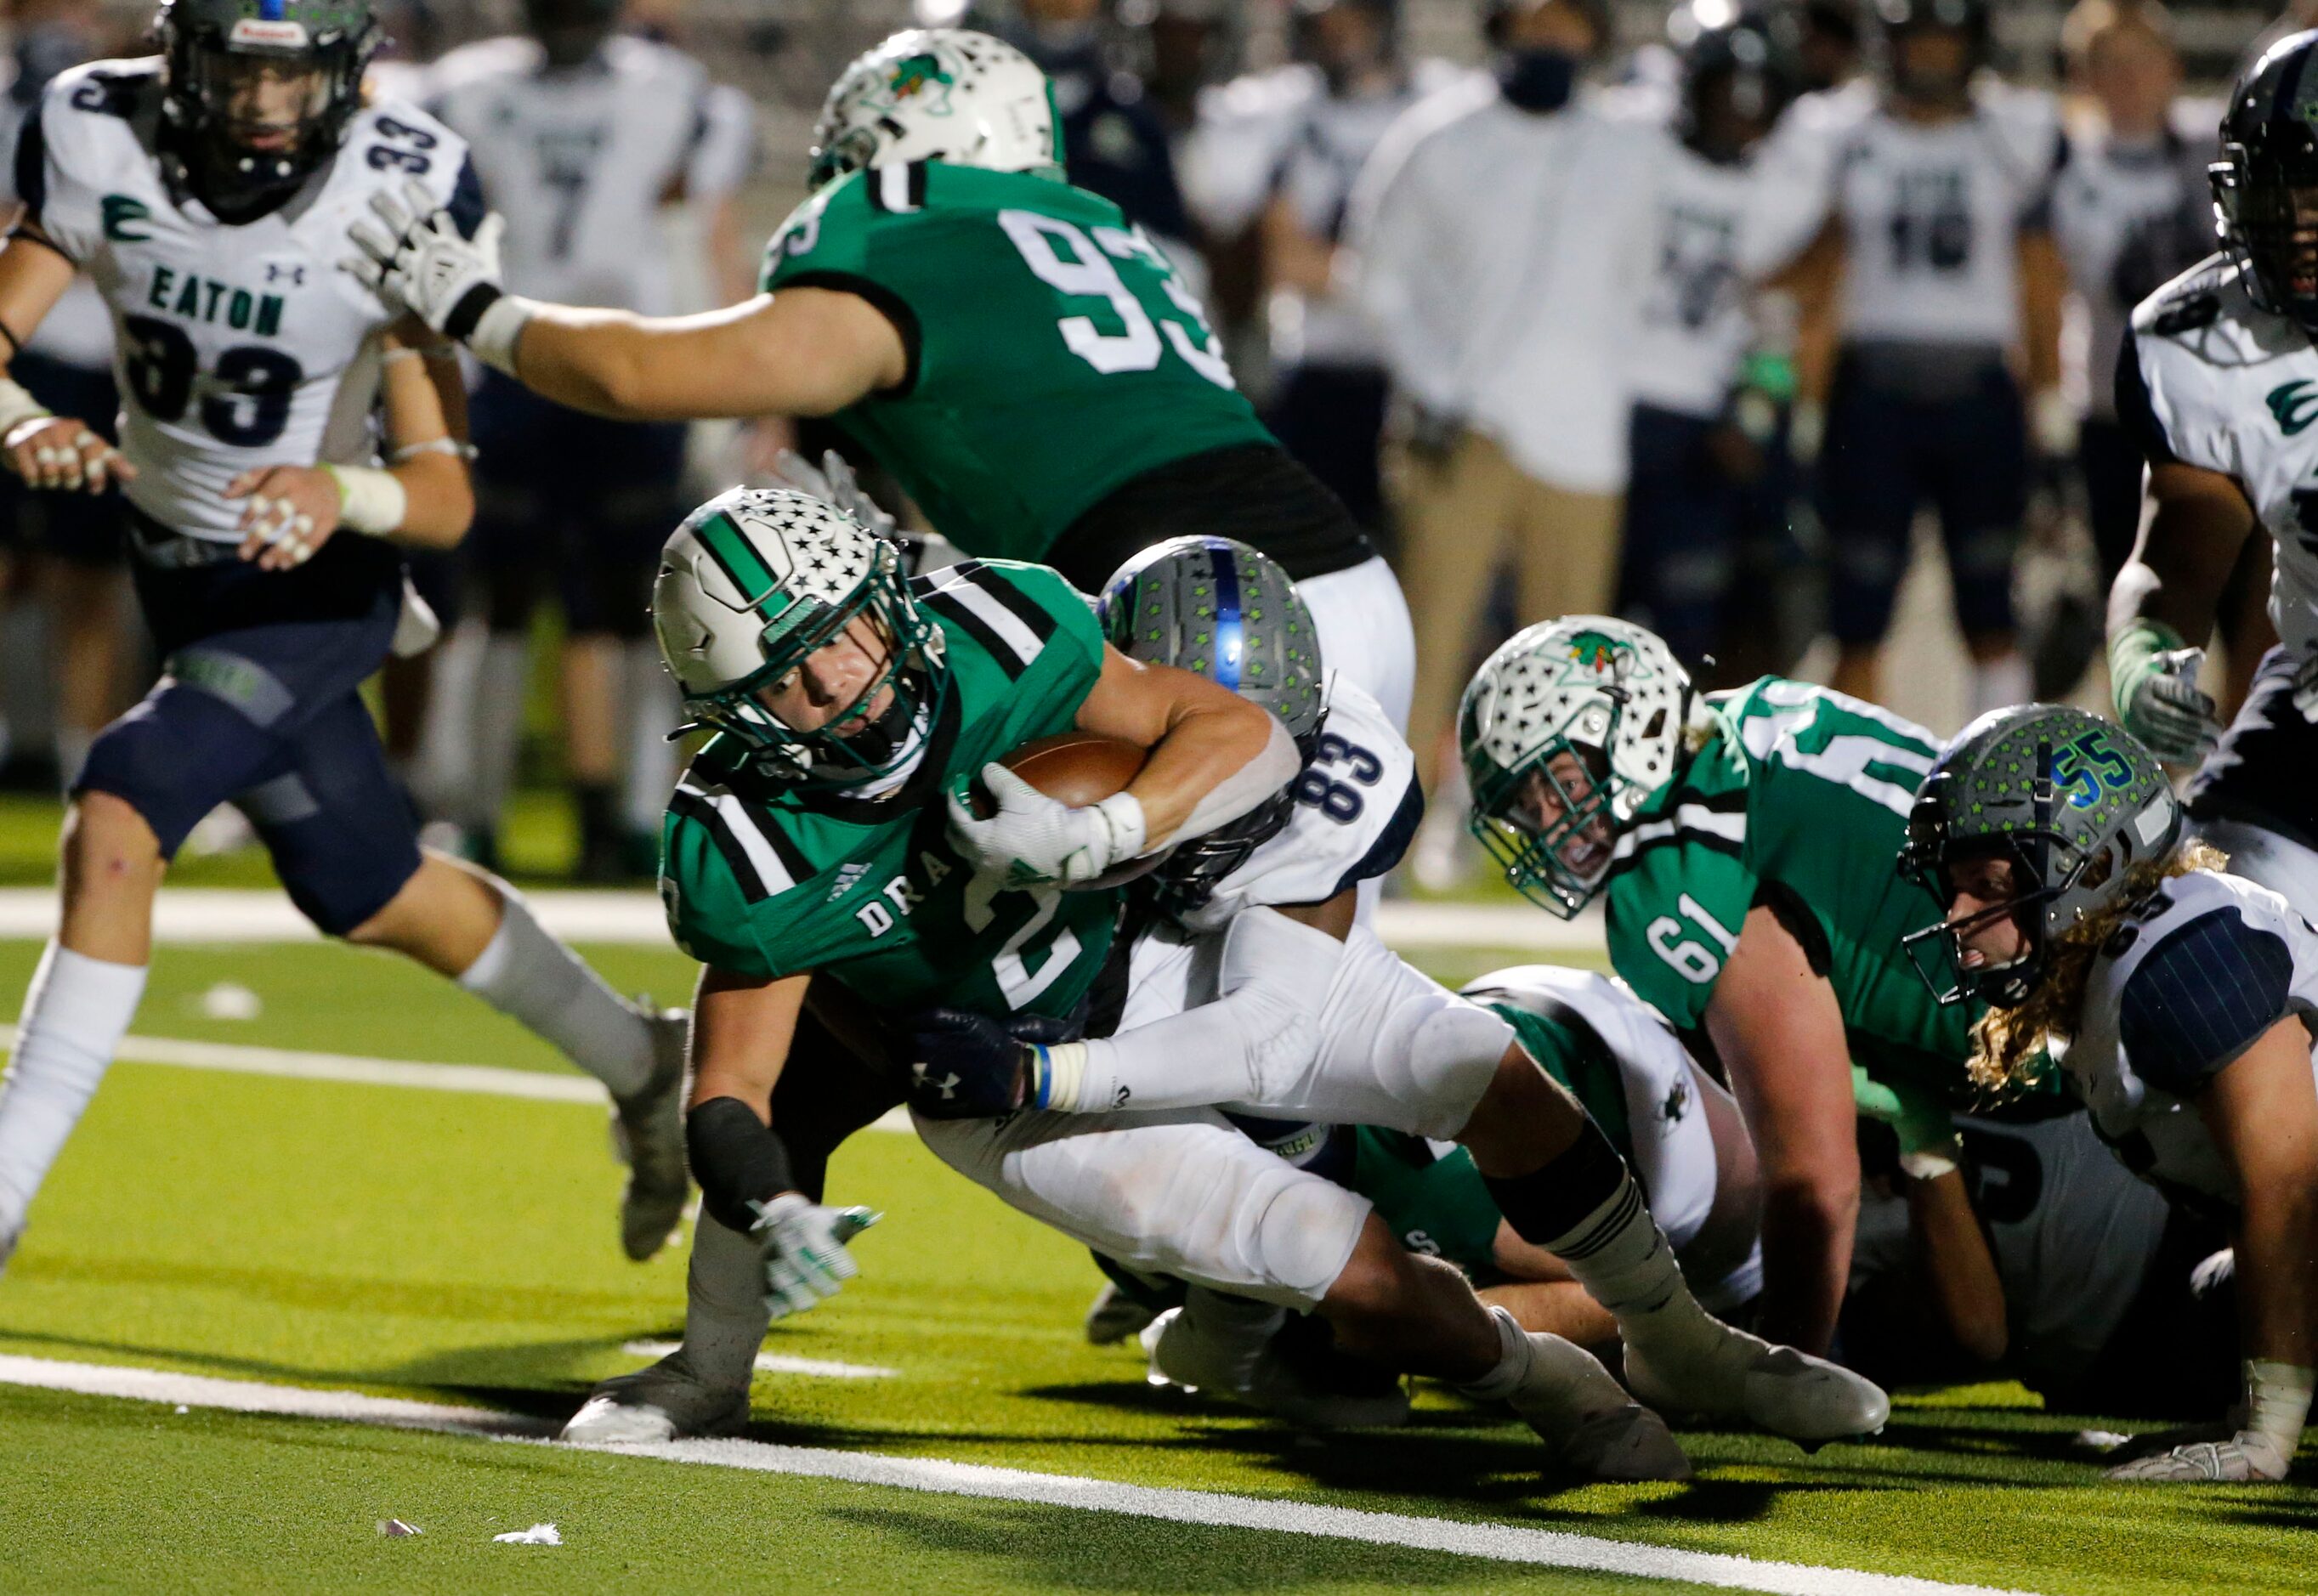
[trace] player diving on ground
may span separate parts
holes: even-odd
[[[325,934],[404,953],[526,1025],[609,1088],[632,1170],[621,1220],[628,1255],[648,1258],[670,1233],[686,1197],[680,1113],[684,1020],[627,1003],[544,930],[506,883],[418,848],[408,801],[391,779],[360,687],[398,644],[425,646],[432,622],[408,605],[400,548],[454,545],[472,516],[459,374],[437,338],[337,270],[350,225],[375,193],[408,179],[440,203],[472,215],[463,145],[446,129],[400,103],[361,103],[360,79],[379,35],[366,0],[283,0],[263,18],[239,0],[171,0],[159,12],[160,57],[91,64],[58,75],[22,128],[16,179],[26,210],[0,259],[0,339],[13,354],[82,270],[95,282],[115,317],[123,426],[119,451],[0,375],[0,438],[8,468],[39,489],[123,493],[137,593],[166,664],[154,691],[98,737],[74,783],[61,839],[62,922],[33,976],[0,1104],[0,1264],[18,1242],[32,1199],[110,1063],[145,991],[156,889],[186,833],[216,805],[232,802],[253,821],[292,901]]]

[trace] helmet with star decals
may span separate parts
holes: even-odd
[[[1958,865],[1991,856],[2011,862],[2011,897],[1902,938],[1915,967],[1944,1005],[1977,1000],[2011,1008],[2029,1000],[2049,950],[2062,933],[2132,890],[2132,867],[2164,859],[2182,836],[2182,814],[2170,785],[2154,756],[2124,729],[2071,706],[2030,704],[1995,711],[1978,719],[1949,743],[1918,791],[1898,868],[1946,905],[1954,902]],[[1969,954],[1964,940],[1979,927],[2008,915],[2022,932],[2025,951],[2006,964],[1988,965]]]
[[[941,632],[911,595],[894,545],[867,530],[851,515],[819,498],[790,489],[731,489],[694,511],[668,541],[654,584],[651,613],[664,659],[684,695],[687,731],[709,728],[755,751],[774,774],[814,785],[851,787],[900,769],[921,746],[949,686]],[[840,646],[858,656],[829,676],[843,686],[844,701],[811,704],[813,725],[795,725],[772,707],[776,695],[798,686],[813,655]],[[816,677],[807,697],[833,690]]]
[[[1623,620],[1583,614],[1530,626],[1498,649],[1468,686],[1459,716],[1460,743],[1473,796],[1472,831],[1523,894],[1565,919],[1577,915],[1605,884],[1617,837],[1650,797],[1673,779],[1696,697],[1691,677],[1660,638]]]
[[[912,29],[891,36],[849,64],[830,90],[811,138],[809,185],[816,188],[851,171],[931,160],[1008,173],[1051,169],[1059,175],[1062,162],[1057,121],[1047,75],[1021,50],[988,34],[960,28]]]

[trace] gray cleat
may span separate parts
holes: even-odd
[[[558,1437],[562,1441],[587,1445],[644,1445],[695,1437],[734,1436],[744,1430],[750,1407],[747,1385],[732,1388],[707,1386],[695,1375],[680,1349],[647,1367],[602,1382]]]
[[[677,1008],[649,1014],[655,1054],[653,1073],[643,1089],[631,1097],[615,1099],[613,1128],[614,1151],[631,1170],[621,1210],[622,1245],[627,1256],[637,1262],[651,1259],[667,1243],[678,1223],[688,1194],[684,1120],[690,1014]]]

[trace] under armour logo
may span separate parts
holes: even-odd
[[[961,1077],[953,1072],[941,1080],[935,1080],[930,1078],[928,1064],[920,1061],[912,1065],[912,1077],[917,1087],[921,1090],[930,1087],[939,1091],[943,1101],[954,1100],[956,1097],[955,1088],[961,1083]]]
[[[293,264],[268,263],[265,267],[266,280],[268,284],[285,280],[294,285],[302,286],[307,267],[302,264]]]

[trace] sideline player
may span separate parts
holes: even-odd
[[[515,768],[534,610],[542,596],[556,595],[567,626],[561,659],[562,728],[580,829],[580,879],[622,880],[634,871],[622,810],[622,768],[637,651],[660,670],[645,607],[666,529],[682,516],[687,428],[681,422],[613,423],[546,401],[499,372],[486,370],[472,399],[478,508],[469,554],[481,583],[489,637],[474,686],[473,790],[456,805],[487,861]],[[677,303],[669,263],[656,241],[663,206],[685,199],[710,206],[709,235],[730,236],[732,193],[748,174],[734,140],[711,138],[715,90],[701,63],[662,43],[614,34],[618,0],[526,0],[526,35],[481,40],[448,54],[431,69],[428,109],[467,140],[485,204],[505,218],[504,254],[509,284],[526,294],[666,316]],[[666,705],[653,694],[645,706],[658,721]],[[668,789],[665,773],[651,811],[655,818]]]
[[[1635,993],[1685,1033],[1703,1028],[1742,1107],[1762,1164],[1764,1292],[1756,1325],[1766,1338],[1820,1352],[1829,1344],[1844,1290],[1860,1187],[1851,1063],[1950,1095],[1962,1091],[1969,1015],[1935,1004],[1900,952],[1900,937],[1940,919],[1930,894],[1891,873],[1914,792],[1938,749],[1931,734],[1888,713],[1827,689],[1776,677],[1703,698],[1659,639],[1623,622],[1579,615],[1528,628],[1497,650],[1467,687],[1459,732],[1475,798],[1472,829],[1524,895],[1565,919],[1605,895],[1611,960]]]
[[[2135,311],[2116,375],[2117,413],[2149,463],[2146,494],[2154,509],[2110,594],[2108,655],[2118,719],[2163,760],[2205,760],[2187,791],[2187,807],[2200,833],[2230,856],[2233,872],[2275,890],[2306,915],[2318,913],[2318,435],[2308,431],[2318,409],[2318,272],[2311,244],[2318,204],[2318,31],[2280,40],[2237,83],[2223,127],[2224,161],[2214,169],[2215,207],[2222,222],[2222,252],[2160,291]],[[2197,683],[2224,584],[2259,525],[2272,533],[2276,551],[2269,613],[2282,642],[2260,662],[2251,692],[2217,745],[2214,702]]]
[[[767,249],[763,294],[729,310],[668,320],[543,304],[504,292],[490,236],[464,240],[431,199],[382,207],[391,232],[366,225],[357,271],[492,366],[550,399],[601,415],[660,420],[706,417],[826,416],[906,488],[944,536],[969,554],[1046,560],[1089,591],[1140,549],[1186,531],[1236,537],[1281,562],[1307,596],[1326,647],[1403,724],[1414,678],[1414,638],[1397,582],[1340,504],[1280,448],[1238,390],[1206,314],[1157,248],[1110,203],[1060,183],[1047,80],[1014,49],[977,32],[938,29],[898,33],[850,65],[831,91],[815,133],[812,194]]]
[[[1973,1076],[1991,1087],[2018,1082],[2045,1050],[2062,1065],[2102,1137],[2143,1178],[2224,1207],[2232,1214],[2244,1368],[2242,1403],[2222,1421],[2141,1438],[2109,1478],[2148,1482],[2277,1481],[2291,1467],[2318,1378],[2318,1284],[2309,1239],[2318,1229],[2318,1081],[2308,1021],[2318,1009],[2318,932],[2276,893],[2231,874],[2210,845],[2188,838],[2170,784],[2152,755],[2125,732],[2073,708],[2030,704],[1981,718],[1944,749],[1917,802],[1901,868],[1943,900],[1944,921],[1916,937],[1945,953],[1952,999],[1978,998],[1994,1006],[1974,1029]]]
[[[255,823],[293,901],[325,933],[405,953],[531,1027],[610,1088],[633,1167],[621,1221],[629,1256],[648,1258],[667,1238],[685,1198],[680,1115],[683,1016],[656,1016],[624,1001],[543,928],[506,883],[419,849],[358,688],[387,656],[406,612],[400,540],[420,547],[454,544],[472,515],[456,369],[395,331],[396,313],[336,270],[349,224],[374,192],[408,178],[445,202],[473,207],[463,143],[442,125],[400,103],[360,104],[357,86],[377,32],[365,0],[283,0],[279,16],[253,17],[240,0],[171,0],[160,12],[161,58],[91,64],[59,76],[20,135],[17,186],[27,211],[0,257],[0,331],[13,348],[86,270],[116,313],[125,425],[119,451],[0,376],[0,437],[9,468],[35,488],[96,492],[122,484],[140,603],[168,666],[151,695],[98,737],[73,791],[61,843],[62,923],[33,976],[0,1107],[0,1260],[16,1244],[31,1199],[110,1063],[145,989],[154,896],[170,858],[195,822],[220,802],[235,802]],[[387,435],[376,444],[367,418],[384,388]]]

